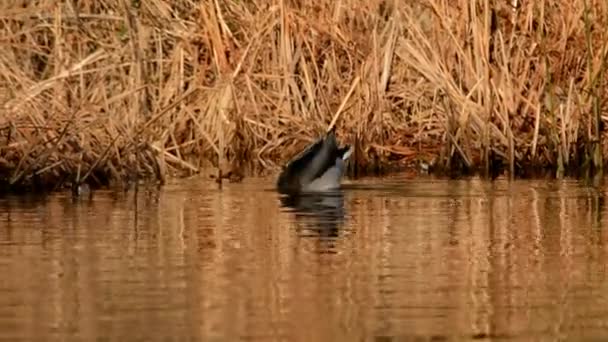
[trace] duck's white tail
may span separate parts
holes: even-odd
[[[342,159],[342,160],[346,161],[352,154],[354,150],[353,146],[350,146],[348,150],[343,154]]]

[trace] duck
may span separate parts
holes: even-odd
[[[334,127],[316,141],[308,146],[288,162],[283,168],[277,180],[276,185],[279,192],[285,194],[315,193],[329,191],[339,189],[341,185],[341,181],[346,167],[346,164],[353,151],[352,146],[348,145],[339,147],[336,137]]]

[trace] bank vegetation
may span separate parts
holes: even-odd
[[[251,168],[273,173],[291,156],[335,124],[339,139],[356,147],[351,171],[357,174],[429,165],[433,170],[460,173],[475,171],[490,174],[528,175],[530,170],[544,169],[558,175],[600,171],[608,153],[603,140],[607,110],[608,0],[416,0],[299,0],[158,0],[40,1],[9,0],[0,2],[0,181],[3,189],[51,188],[70,183],[100,185],[145,179],[160,180],[199,173],[210,166],[224,170]]]

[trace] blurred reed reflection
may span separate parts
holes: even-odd
[[[0,340],[206,340],[315,341],[495,339],[519,340],[560,339],[604,339],[608,334],[608,260],[605,189],[573,181],[494,181],[384,178],[363,179],[332,194],[283,198],[270,189],[273,180],[248,180],[219,188],[213,183],[193,180],[133,193],[96,192],[92,198],[74,201],[68,193],[38,198],[1,198],[0,208]]]

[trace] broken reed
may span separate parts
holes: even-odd
[[[548,168],[561,175],[568,171],[601,169],[607,149],[602,141],[606,107],[606,61],[608,53],[608,1],[585,0],[551,1],[486,0],[354,1],[224,0],[140,1],[114,0],[66,2],[44,1],[10,1],[0,4],[1,55],[0,60],[0,178],[4,188],[59,185],[65,182],[103,184],[197,173],[209,163],[221,169],[246,163],[272,170],[335,123],[340,140],[355,145],[354,167],[359,171],[424,162],[458,172],[479,169],[489,172],[504,169],[513,174],[533,168]]]

